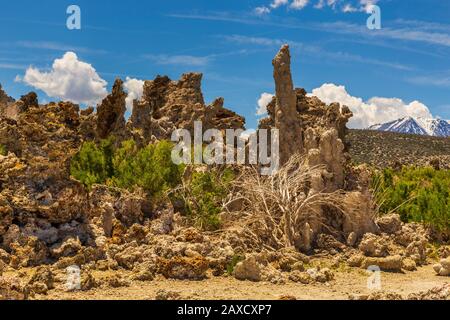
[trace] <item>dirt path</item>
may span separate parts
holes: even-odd
[[[39,299],[92,299],[96,300],[109,299],[142,300],[155,299],[157,292],[163,290],[176,293],[181,299],[199,300],[197,299],[253,300],[279,299],[283,296],[289,296],[304,300],[314,299],[319,300],[348,299],[350,294],[358,295],[372,293],[367,288],[367,276],[364,270],[352,269],[335,273],[336,279],[328,284],[318,284],[306,285],[289,282],[282,285],[263,283],[242,282],[230,277],[211,278],[207,280],[195,282],[159,279],[149,282],[133,282],[129,287],[101,289],[97,289],[86,292],[67,293],[59,289],[54,290],[47,296],[40,296]],[[431,266],[425,266],[415,272],[399,273],[381,273],[382,290],[406,296],[411,293],[418,293],[449,282],[448,278],[435,276]]]

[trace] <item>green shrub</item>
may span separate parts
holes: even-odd
[[[395,212],[399,214],[404,222],[421,222],[431,226],[437,230],[443,232],[450,232],[450,170],[436,170],[430,167],[422,168],[405,167],[400,171],[395,171],[391,169],[386,169],[381,173],[376,175],[373,182],[376,192],[376,197],[380,206],[381,213],[386,213]]]
[[[204,230],[214,231],[220,228],[222,223],[220,217],[224,200],[228,194],[231,183],[234,178],[234,173],[230,170],[226,169],[223,171],[214,170],[203,172],[194,172],[184,188],[182,196],[185,204],[185,209],[187,216],[193,220],[196,226]]]
[[[131,190],[136,187],[140,187],[150,195],[158,199],[165,194],[167,190],[173,189],[182,183],[182,178],[184,170],[184,165],[175,165],[171,159],[171,155],[173,147],[172,143],[165,141],[139,148],[133,140],[124,141],[120,148],[114,148],[112,140],[106,140],[97,145],[92,142],[84,143],[79,153],[71,160],[71,175],[90,189],[95,184],[103,184]],[[218,230],[221,226],[220,215],[225,198],[228,194],[230,185],[234,178],[234,174],[230,169],[193,173],[183,186],[170,194],[171,199],[175,204],[175,200],[181,200],[181,206],[185,214],[194,221],[195,225],[204,230]]]
[[[175,165],[171,160],[172,143],[164,141],[142,148],[138,148],[133,140],[124,141],[120,148],[115,149],[112,139],[108,139],[101,142],[98,146],[92,142],[88,142],[84,143],[79,153],[72,159],[71,166],[71,172],[72,176],[84,184],[87,188],[91,188],[93,184],[103,184],[131,190],[136,187],[143,188],[149,195],[159,195],[168,189],[176,186],[181,183],[181,177],[183,170],[183,166]]]
[[[180,165],[176,165],[172,162],[171,155],[173,146],[170,142],[164,141],[154,144],[149,145],[145,148],[139,149],[133,140],[123,142],[122,147],[116,150],[113,159],[114,176],[111,180],[111,184],[118,187],[130,189],[136,186],[140,187],[150,194],[155,195],[161,194],[169,189],[174,187],[181,183],[181,177],[184,167]]]
[[[0,155],[4,156],[8,155],[7,154],[6,146],[0,144]]]
[[[112,140],[103,140],[98,147],[94,142],[85,142],[82,146],[78,154],[71,160],[71,175],[76,179],[82,183],[90,190],[93,184],[99,184],[104,183],[113,175],[112,158],[113,149],[112,144]]]

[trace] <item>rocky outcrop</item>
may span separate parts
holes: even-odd
[[[0,83],[0,115],[1,115],[6,107],[11,104],[15,102],[15,100],[11,97],[9,97],[3,89]]]
[[[4,145],[12,153],[1,159],[0,166],[4,171],[2,175],[3,184],[1,194],[13,205],[15,213],[22,222],[26,224],[27,219],[32,216],[47,219],[52,223],[63,223],[79,217],[83,203],[83,193],[81,185],[70,179],[70,160],[78,150],[81,140],[77,133],[77,128],[79,124],[78,106],[62,102],[57,104],[53,103],[42,107],[30,106],[28,111],[19,114],[16,121],[0,121],[0,132],[6,133],[0,137],[0,144]]]
[[[274,120],[276,129],[279,129],[280,139],[284,143],[280,143],[280,164],[282,165],[286,163],[294,152],[303,152],[303,133],[301,120],[297,111],[297,97],[295,92],[290,68],[291,62],[289,47],[285,44],[281,49],[273,61],[276,93],[276,97],[275,116]]]
[[[83,244],[87,244],[90,237],[90,230],[84,221],[88,211],[87,193],[83,186],[70,178],[70,160],[78,151],[83,140],[78,131],[81,123],[78,106],[71,103],[62,102],[39,106],[35,94],[29,94],[15,104],[25,106],[17,115],[16,119],[0,118],[0,144],[4,145],[9,154],[0,157],[0,235],[2,239],[1,248],[10,253],[10,266],[21,267],[39,265],[67,254],[68,246],[63,245],[68,236],[80,239]]]
[[[20,113],[28,111],[30,107],[37,108],[39,105],[37,97],[37,93],[31,92],[21,97],[16,103],[12,98],[3,96],[3,102],[4,103],[0,102],[0,115],[10,119],[17,120]],[[2,95],[0,91],[0,96]]]
[[[37,94],[35,92],[31,92],[27,94],[23,96],[22,96],[18,102],[20,102],[21,107],[19,108],[21,112],[25,112],[28,111],[29,108],[38,108],[39,106]]]
[[[314,179],[312,188],[317,191],[333,191],[344,188],[345,168],[348,163],[347,147],[345,139],[347,132],[346,124],[352,115],[348,107],[337,104],[326,105],[316,97],[309,97],[304,89],[294,89],[290,68],[290,54],[288,45],[284,45],[273,61],[276,96],[268,106],[268,117],[261,120],[259,128],[264,129],[275,128],[279,130],[280,140],[280,164],[286,163],[293,154],[299,153],[304,155],[311,166],[325,166],[322,174]]]
[[[377,232],[378,229],[373,220],[373,208],[371,204],[371,198],[367,187],[362,188],[357,182],[353,187],[346,183],[348,169],[350,165],[347,151],[348,147],[345,139],[347,132],[346,124],[352,115],[348,107],[335,103],[328,105],[324,103],[316,97],[309,96],[303,88],[294,89],[290,67],[290,54],[288,45],[284,45],[280,50],[273,61],[276,95],[267,108],[268,117],[260,121],[259,129],[279,129],[280,145],[279,153],[281,164],[285,164],[292,156],[300,154],[308,168],[313,168],[307,193],[310,196],[325,193],[333,193],[344,190],[338,207],[320,205],[314,210],[316,214],[312,215],[306,222],[307,227],[297,230],[302,241],[299,247],[303,251],[308,252],[317,240],[317,236],[324,232],[335,229],[341,236],[336,238],[337,242],[355,244],[367,232]],[[329,227],[324,229],[324,223]]]
[[[100,139],[104,139],[111,135],[117,135],[123,133],[125,126],[125,119],[124,115],[126,110],[126,102],[125,100],[127,96],[123,89],[123,81],[116,78],[112,91],[97,107],[97,134]]]
[[[194,125],[194,121],[201,121],[204,131],[208,129],[215,128],[220,130],[244,128],[245,119],[233,112],[225,108],[223,98],[218,98],[210,105],[206,106],[201,89],[202,74],[196,73],[183,74],[179,81],[172,81],[167,77],[158,76],[152,81],[145,81],[143,96],[140,101],[135,101],[133,111],[128,126],[132,136],[139,141],[145,144],[150,141],[166,139],[170,139],[173,131],[177,129],[188,129],[193,135]]]
[[[232,127],[243,127],[244,119],[223,107],[223,99],[219,98],[206,107],[200,89],[202,74],[186,74],[177,83],[165,77],[159,77],[153,82],[146,82],[145,94],[141,104],[148,104],[140,111],[138,101],[129,125],[125,127],[125,96],[121,80],[117,79],[111,93],[98,107],[97,114],[92,107],[80,111],[78,105],[66,102],[39,105],[35,93],[26,94],[17,102],[7,99],[2,90],[2,112],[0,116],[0,144],[7,154],[0,156],[0,246],[2,263],[16,268],[37,266],[53,262],[57,268],[65,268],[71,265],[81,265],[103,258],[109,245],[121,245],[132,242],[145,243],[148,233],[163,237],[173,230],[174,210],[170,203],[155,206],[144,192],[137,190],[133,192],[100,186],[94,186],[90,193],[78,182],[70,177],[70,161],[80,148],[83,141],[101,139],[113,134],[120,140],[132,137],[140,125],[144,131],[149,130],[155,139],[170,138],[172,129],[179,128],[193,129],[193,121],[203,120],[207,127],[227,128]],[[117,258],[116,264],[131,268],[136,263],[142,263],[142,251],[125,247],[122,253],[110,255]],[[209,264],[195,260],[185,260],[185,275],[190,278],[190,271],[202,266],[202,275]],[[174,256],[167,256],[168,263],[164,273],[177,278],[177,260],[171,260]],[[153,140],[148,132],[140,136],[144,144]],[[6,100],[10,113],[3,113]]]

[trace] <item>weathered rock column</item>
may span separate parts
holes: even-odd
[[[294,88],[290,69],[291,59],[288,45],[284,45],[276,56],[273,61],[276,92],[275,127],[279,129],[280,143],[280,164],[283,165],[288,161],[291,155],[299,152],[303,152],[302,132],[301,121],[297,112],[297,97]]]
[[[111,94],[107,96],[97,108],[97,133],[99,138],[103,139],[107,138],[110,134],[114,134],[121,133],[125,127],[125,120],[124,115],[126,111],[126,100],[127,95],[123,89],[123,81],[120,79],[116,79],[112,90]]]

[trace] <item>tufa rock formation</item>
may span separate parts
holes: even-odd
[[[442,259],[441,258],[440,263],[437,264],[433,267],[436,273],[440,276],[450,276],[450,257],[446,257],[448,258]]]
[[[126,101],[125,101],[127,94],[123,90],[123,81],[119,79],[116,79],[111,94],[107,96],[97,108],[97,134],[100,139],[104,139],[111,135],[115,135],[121,132],[125,127],[125,119],[124,115],[126,110]]]
[[[5,148],[7,155],[0,155],[0,251],[9,265],[16,268],[53,263],[60,268],[104,258],[107,243],[121,244],[136,240],[150,232],[163,235],[172,232],[174,211],[170,203],[154,208],[145,193],[139,190],[132,192],[97,185],[89,192],[70,176],[70,162],[85,140],[97,140],[113,135],[120,141],[136,136],[143,145],[155,140],[170,139],[172,130],[180,128],[192,129],[194,120],[204,120],[205,127],[229,128],[230,126],[243,127],[244,119],[223,107],[223,99],[219,98],[209,106],[205,106],[201,89],[201,74],[186,74],[177,82],[162,77],[146,82],[144,99],[135,102],[136,107],[129,122],[125,122],[125,95],[120,78],[116,80],[111,93],[100,103],[96,114],[93,107],[80,111],[79,106],[68,102],[51,103],[39,106],[36,93],[29,93],[16,102],[9,98],[1,90],[0,145]],[[119,253],[117,260],[122,261]]]
[[[303,133],[301,120],[297,111],[297,97],[294,88],[290,69],[291,63],[291,59],[288,45],[284,45],[276,56],[273,62],[276,93],[276,101],[274,119],[275,127],[280,131],[280,141],[284,141],[280,145],[280,165],[285,164],[293,153],[303,151]]]
[[[31,92],[23,96],[16,102],[11,98],[6,96],[3,91],[0,90],[0,114],[7,118],[16,120],[19,114],[27,111],[31,107],[38,107],[39,105],[36,92]],[[1,98],[3,94],[3,99]],[[1,101],[3,100],[3,104]],[[1,86],[0,89],[1,90]]]
[[[167,77],[158,76],[152,81],[146,81],[144,85],[144,90],[142,100],[134,102],[133,110],[128,127],[131,132],[133,137],[141,141],[145,144],[151,141],[165,139],[170,139],[173,131],[182,128],[190,130],[193,135],[194,125],[194,121],[202,121],[204,131],[212,128],[223,129],[243,129],[245,122],[244,118],[229,110],[224,107],[224,98],[217,98],[211,105],[206,106],[201,89],[202,74],[196,73],[183,74],[179,81],[172,81]]]
[[[340,105],[336,103],[327,105],[315,97],[309,97],[304,89],[294,89],[290,68],[290,54],[288,45],[284,45],[273,60],[276,95],[268,106],[268,117],[260,121],[259,129],[278,129],[280,138],[280,160],[282,164],[287,162],[293,154],[301,154],[309,167],[322,169],[316,170],[311,180],[309,195],[325,192],[332,193],[341,190],[348,190],[342,202],[342,206],[347,214],[340,214],[334,209],[322,205],[316,210],[319,214],[312,217],[305,224],[304,230],[298,230],[300,240],[297,246],[301,251],[309,251],[318,235],[325,231],[323,218],[327,225],[341,233],[339,240],[345,243],[349,237],[353,238],[350,242],[354,242],[367,232],[377,232],[377,228],[372,219],[372,213],[370,195],[366,187],[358,186],[349,190],[346,185],[346,171],[349,166],[349,158],[345,139],[347,132],[346,125],[352,114],[348,107]]]
[[[172,81],[166,76],[158,76],[153,80],[145,81],[142,100],[134,101],[133,110],[128,122],[125,122],[126,102],[126,94],[123,90],[123,83],[120,79],[116,80],[111,93],[98,105],[96,114],[93,113],[93,108],[82,111],[81,115],[84,119],[82,131],[86,139],[104,139],[111,135],[116,137],[116,144],[126,139],[134,139],[139,145],[143,145],[160,140],[170,140],[173,131],[177,129],[187,129],[193,133],[195,121],[202,121],[204,131],[212,128],[223,129],[244,129],[245,119],[224,107],[224,98],[218,98],[211,104],[206,107],[201,89],[202,74],[196,73],[183,74],[179,81]],[[92,128],[96,128],[94,133]]]
[[[280,142],[280,160],[283,165],[295,153],[303,153],[311,166],[323,165],[325,169],[321,177],[316,177],[313,189],[317,191],[333,191],[344,188],[344,170],[348,162],[347,148],[345,138],[347,131],[346,125],[352,114],[348,107],[337,104],[326,105],[316,97],[309,97],[304,89],[294,89],[290,68],[290,54],[288,45],[284,45],[273,61],[276,95],[268,107],[268,117],[261,120],[259,128],[264,129],[279,128]]]
[[[0,83],[0,114],[2,113],[3,109],[7,107],[9,105],[15,102],[15,100],[11,97],[9,97],[3,89]]]

